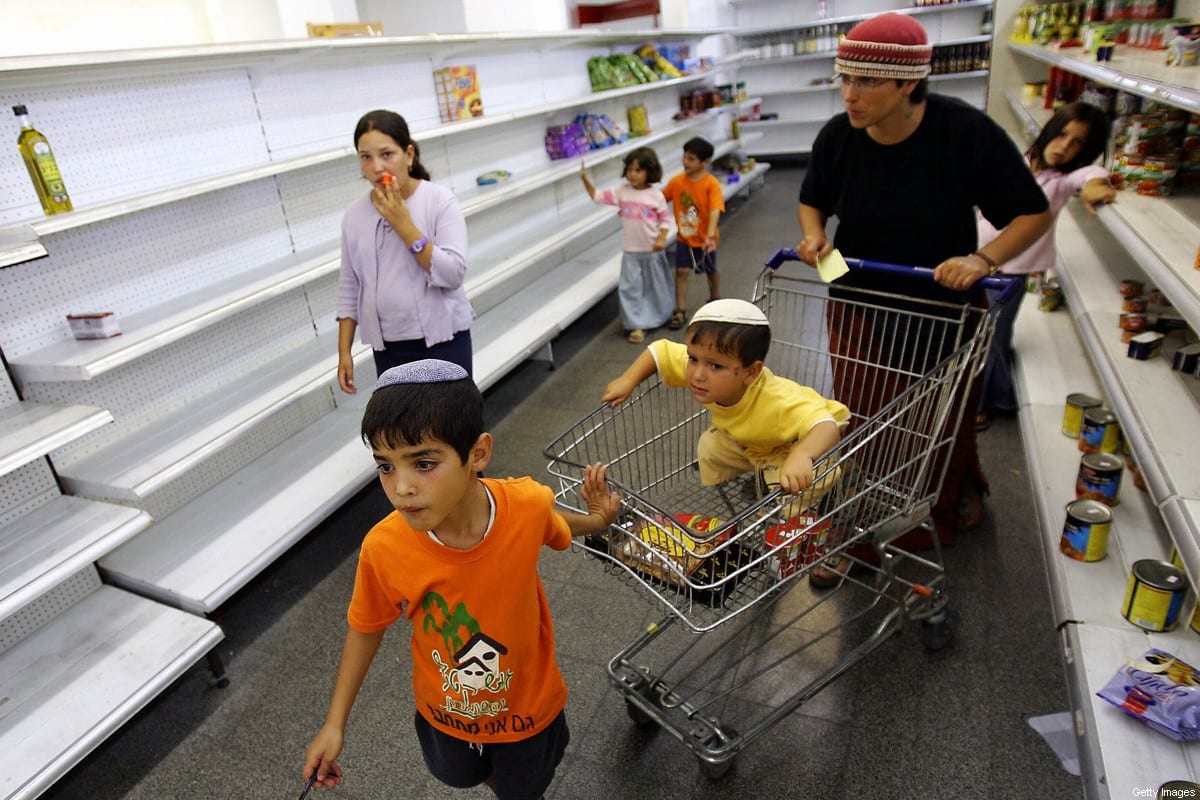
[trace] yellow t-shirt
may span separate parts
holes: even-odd
[[[370,530],[361,548],[354,590],[347,615],[351,628],[362,633],[383,630],[404,615],[412,622],[413,687],[417,710],[440,732],[474,743],[516,742],[531,737],[549,725],[565,706],[567,690],[555,657],[555,640],[549,605],[536,567],[542,546],[564,551],[572,540],[566,520],[555,511],[553,491],[529,478],[482,480],[497,504],[494,523],[482,542],[467,551],[449,548],[433,540],[426,531],[414,530],[394,511]]]
[[[765,367],[736,404],[729,406],[707,403],[703,404],[711,413],[712,426],[724,431],[743,447],[750,459],[768,459],[780,447],[789,446],[805,437],[816,424],[832,419],[843,431],[849,422],[850,412],[844,404],[824,397],[811,388],[776,375]],[[656,362],[658,373],[665,384],[672,387],[684,387],[687,361],[686,345],[665,339],[653,342],[649,348]]]

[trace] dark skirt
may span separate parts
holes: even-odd
[[[436,344],[430,347],[425,345],[424,339],[420,339],[385,342],[385,350],[373,350],[377,376],[392,367],[424,359],[439,359],[460,365],[472,376],[473,353],[470,329],[457,332],[451,340]]]

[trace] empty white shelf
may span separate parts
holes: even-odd
[[[61,406],[23,401],[0,410],[0,475],[6,474],[84,435],[112,422],[113,418],[107,410],[91,406]]]
[[[370,394],[374,371],[364,363],[358,373],[359,393],[338,408],[152,526],[98,561],[107,581],[197,614],[209,614],[372,479],[375,474],[375,463],[359,435],[363,407]]]
[[[5,754],[5,768],[0,774],[0,796],[6,800],[33,800],[215,646],[224,636],[212,622],[112,587],[99,587],[26,638],[0,654],[0,748]]]
[[[335,381],[336,365],[336,329],[274,360],[269,366],[234,385],[223,387],[203,402],[191,404],[108,444],[105,448],[78,458],[66,457],[56,464],[62,483],[72,494],[137,504],[204,459],[217,452],[278,411]]]
[[[0,528],[0,620],[6,617],[146,528],[151,520],[146,511],[67,496],[58,496],[26,515]]]
[[[328,247],[302,253],[258,267],[156,306],[126,315],[117,314],[122,334],[108,339],[88,340],[65,339],[51,346],[10,359],[10,365],[22,383],[88,380],[219,322],[269,299],[337,271],[341,255],[334,243]]]

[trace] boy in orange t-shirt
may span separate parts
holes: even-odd
[[[695,137],[684,143],[682,161],[684,172],[674,177],[663,189],[664,196],[673,207],[678,232],[675,250],[675,309],[667,325],[672,330],[682,329],[687,317],[686,300],[688,277],[691,271],[706,274],[709,288],[709,301],[719,299],[720,293],[716,251],[719,239],[718,223],[721,213],[725,211],[724,197],[720,182],[707,171],[714,153],[714,145],[700,137]]]
[[[338,763],[349,713],[387,627],[402,617],[410,619],[416,730],[429,771],[440,781],[460,789],[486,783],[501,800],[534,800],[548,788],[570,738],[564,711],[567,690],[555,657],[554,633],[548,602],[536,567],[542,546],[565,550],[574,536],[603,532],[616,518],[620,497],[607,490],[605,466],[587,466],[581,492],[590,512],[586,515],[556,510],[553,491],[529,478],[490,479],[478,477],[492,457],[492,436],[482,430],[482,395],[463,368],[449,362],[427,359],[388,369],[379,379],[364,414],[361,436],[372,449],[383,489],[396,510],[372,528],[363,541],[348,615],[349,628],[326,721],[307,749],[302,776],[319,786],[336,786],[343,776]]]

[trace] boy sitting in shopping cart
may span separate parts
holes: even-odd
[[[778,488],[789,494],[802,493],[794,513],[809,508],[836,483],[836,475],[825,475],[814,488],[814,462],[838,443],[851,415],[841,402],[825,398],[813,389],[772,373],[763,363],[772,340],[768,319],[758,307],[744,300],[720,299],[700,307],[685,331],[686,345],[661,338],[648,346],[625,372],[607,385],[602,399],[614,408],[627,400],[640,383],[657,372],[666,386],[689,389],[698,402],[711,412],[711,427],[700,436],[696,451],[702,485],[716,485],[753,470],[760,476],[759,485],[768,492]]]

